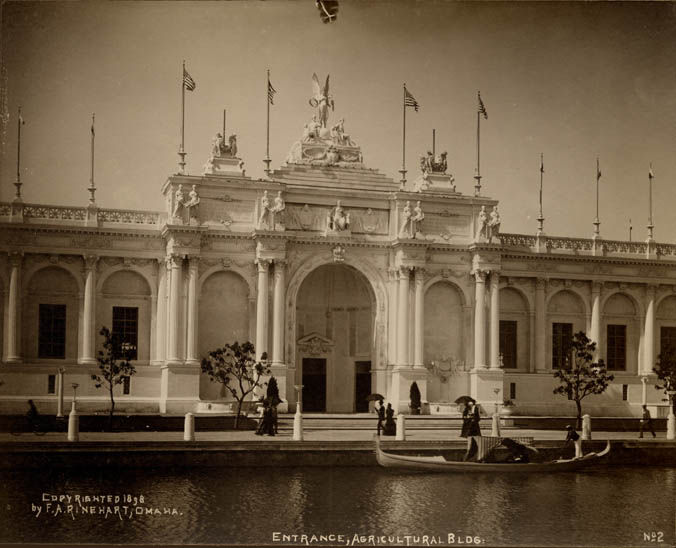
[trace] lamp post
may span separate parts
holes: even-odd
[[[302,393],[303,385],[294,385],[297,392],[296,405],[296,411],[294,417],[293,441],[303,441],[302,418]]]
[[[499,411],[499,403],[498,394],[499,394],[501,389],[499,388],[494,388],[495,398],[496,396],[495,405],[495,412],[498,413]]]
[[[667,419],[667,439],[672,440],[676,439],[676,417],[674,414],[673,407],[674,399],[676,396],[676,390],[668,390],[667,393],[669,397],[669,411]]]
[[[57,371],[57,384],[56,388],[57,392],[57,411],[56,418],[63,418],[64,390],[64,378],[65,368],[60,366]]]
[[[496,387],[493,391],[494,391],[496,399],[495,404],[495,412],[492,418],[492,431],[491,435],[495,437],[500,437],[500,425],[499,404],[498,395],[501,389]]]
[[[72,407],[69,415],[68,428],[68,432],[67,437],[68,441],[79,441],[79,417],[77,413],[76,406],[76,390],[79,385],[78,383],[72,383],[73,393]]]

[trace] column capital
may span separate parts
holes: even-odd
[[[655,298],[658,287],[658,284],[652,283],[647,283],[645,286],[646,296],[649,298]]]
[[[487,270],[476,269],[472,271],[472,275],[474,276],[476,284],[477,283],[485,283],[488,272]]]
[[[548,283],[548,279],[544,277],[537,277],[535,280],[535,284],[536,290],[546,290],[547,285]]]
[[[427,269],[426,269],[422,267],[415,267],[414,275],[416,284],[424,284],[425,280],[426,280],[428,273]]]
[[[414,267],[406,265],[401,265],[398,267],[399,275],[399,279],[404,278],[404,277],[408,279],[412,270],[414,269]]]
[[[97,269],[96,268],[99,260],[99,256],[95,255],[83,255],[83,267],[86,272]]]
[[[280,269],[285,268],[288,264],[288,263],[287,259],[275,259],[273,260],[275,268],[279,267]]]
[[[181,268],[182,266],[183,256],[178,254],[172,253],[167,255],[166,259],[168,267],[174,269]]]
[[[397,281],[398,279],[399,269],[395,267],[391,267],[387,269],[389,282],[390,281]]]
[[[199,266],[200,260],[200,256],[198,255],[188,255],[187,257],[189,264],[189,268],[192,269],[197,269]]]
[[[591,288],[592,294],[600,294],[603,288],[604,284],[604,282],[600,280],[592,280],[592,283]]]
[[[496,287],[499,285],[500,279],[500,271],[494,270],[490,272],[490,281],[491,287]]]
[[[8,258],[11,266],[13,267],[17,267],[21,266],[24,254],[23,251],[9,251],[8,254]]]
[[[267,273],[269,270],[270,265],[273,261],[270,259],[263,259],[259,258],[255,260],[255,263],[257,267],[259,273]]]

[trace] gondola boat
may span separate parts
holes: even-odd
[[[455,473],[492,472],[518,472],[522,473],[545,472],[575,471],[597,463],[610,452],[610,440],[601,452],[587,453],[581,457],[544,462],[524,463],[506,462],[502,463],[488,462],[474,462],[450,461],[441,456],[413,456],[388,453],[382,450],[380,446],[380,439],[376,437],[375,450],[378,464],[386,468],[414,471]]]

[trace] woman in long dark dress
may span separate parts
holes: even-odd
[[[394,410],[389,402],[385,413],[386,415],[386,419],[383,434],[387,436],[391,436],[396,435],[396,424],[393,418],[394,414]]]
[[[464,407],[462,413],[462,427],[460,436],[466,438],[468,437],[468,433],[470,429],[471,419],[472,421],[470,410],[469,403],[465,402]]]
[[[470,416],[469,427],[467,435],[471,437],[472,436],[481,436],[480,423],[480,414],[478,405],[474,401],[471,405],[471,411]]]

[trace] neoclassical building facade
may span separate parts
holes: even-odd
[[[225,393],[200,372],[200,357],[227,342],[252,340],[260,358],[264,352],[289,410],[295,409],[300,384],[305,412],[351,413],[368,411],[367,394],[379,392],[400,411],[408,410],[410,384],[417,381],[427,413],[456,412],[450,402],[468,393],[490,411],[497,400],[513,399],[520,414],[563,415],[574,413],[574,403],[554,394],[553,370],[566,365],[565,342],[581,329],[598,343],[598,356],[606,361],[615,377],[605,394],[585,399],[584,410],[596,416],[638,416],[641,404],[662,405],[652,368],[663,345],[676,341],[676,245],[517,234],[501,233],[497,201],[482,195],[479,188],[457,189],[443,156],[421,159],[420,173],[405,185],[365,166],[360,149],[340,125],[324,126],[310,121],[283,166],[256,180],[247,176],[235,148],[218,138],[202,175],[172,174],[162,187],[165,211],[112,210],[99,207],[94,200],[85,207],[28,204],[20,198],[0,205],[0,282],[3,296],[0,413],[24,412],[29,398],[45,413],[56,410],[58,370],[63,371],[67,396],[76,382],[80,410],[106,410],[109,397],[93,383],[101,326],[111,327],[132,350],[137,373],[118,387],[117,408],[127,412],[180,413],[224,409]]]

